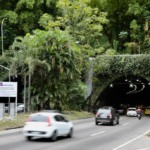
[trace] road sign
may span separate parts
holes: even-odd
[[[17,82],[0,82],[0,97],[17,97]]]

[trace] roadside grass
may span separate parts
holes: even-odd
[[[23,127],[25,123],[27,118],[28,118],[29,114],[30,113],[20,113],[14,118],[12,118],[8,116],[5,116],[3,120],[0,120],[0,131],[12,129],[19,128]],[[70,120],[75,120],[87,118],[94,117],[94,114],[84,111],[79,111],[81,112],[75,111],[64,111],[64,115]]]
[[[18,115],[14,118],[10,117],[7,115],[1,120],[0,121],[0,131],[12,129],[17,128],[23,127],[24,123],[25,123],[26,119],[27,118],[29,114],[25,113],[19,113],[21,114],[16,114]]]
[[[87,118],[94,117],[94,115],[95,114],[84,111],[64,111],[64,113],[69,120],[74,120]]]
[[[150,137],[150,132],[146,134],[146,135]]]

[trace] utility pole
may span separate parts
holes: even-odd
[[[8,18],[4,18],[3,20],[2,18],[1,27],[1,37],[2,49],[2,56],[3,54],[4,49],[3,40],[3,27],[4,21]]]

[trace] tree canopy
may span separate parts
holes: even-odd
[[[1,34],[1,40],[4,44],[3,55],[0,56],[0,64],[11,69],[11,75],[14,77],[20,76],[23,80],[25,76],[31,78],[31,102],[33,107],[37,108],[52,107],[50,108],[58,107],[62,109],[74,107],[78,109],[82,108],[84,102],[85,91],[86,87],[84,83],[87,71],[91,65],[88,57],[94,57],[101,60],[94,64],[96,69],[95,71],[102,75],[108,75],[115,73],[140,73],[138,69],[144,70],[143,67],[147,68],[149,63],[149,55],[145,56],[145,54],[149,54],[150,38],[149,27],[150,29],[150,2],[147,0],[114,0],[112,4],[112,0],[30,0],[12,0],[11,2],[7,0],[4,1],[0,0],[0,19],[3,29],[3,40]],[[124,54],[143,54],[140,58],[136,55],[135,59],[123,57],[120,58],[118,55],[126,55]],[[2,80],[7,79],[7,71],[0,67],[0,79]],[[102,59],[101,55],[113,56],[117,54],[117,57],[107,57],[107,59]],[[144,71],[145,75],[149,75],[149,71]],[[2,45],[0,45],[0,49],[2,49]],[[142,63],[142,66],[138,66]]]

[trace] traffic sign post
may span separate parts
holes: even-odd
[[[2,120],[4,116],[4,103],[0,103],[0,120]]]
[[[17,115],[17,82],[0,82],[0,97],[12,97],[16,98],[15,101],[15,107],[14,108],[16,109],[10,109],[12,110],[10,115],[12,116],[13,113],[14,116]],[[11,108],[13,108],[13,104],[12,103]],[[2,114],[0,114],[1,117]],[[1,110],[0,112],[1,113]]]

